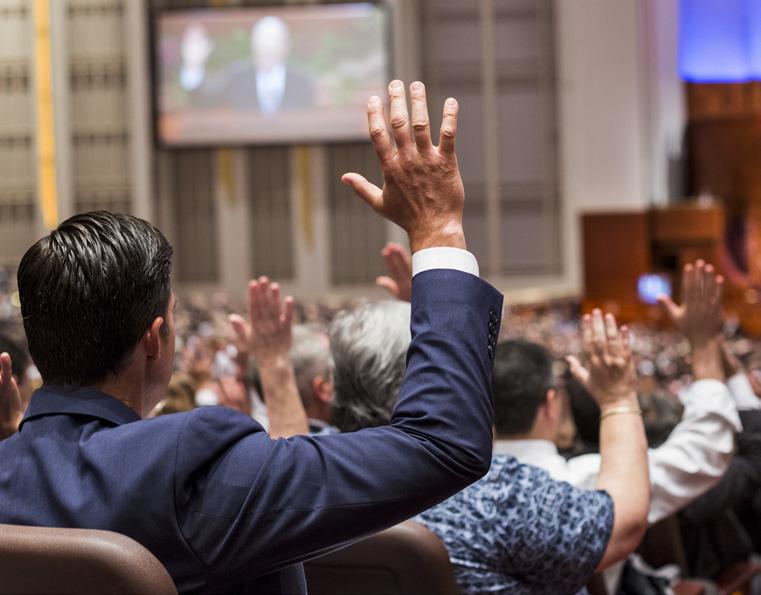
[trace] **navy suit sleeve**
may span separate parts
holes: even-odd
[[[491,357],[502,307],[502,295],[474,275],[450,270],[431,270],[417,275],[413,281],[412,336],[405,379],[390,426],[338,435],[271,440],[257,424],[240,414],[220,408],[204,408],[189,415],[178,441],[174,491],[178,524],[189,545],[209,572],[231,579],[261,575],[310,558],[397,523],[449,497],[482,476],[489,468],[492,448]]]

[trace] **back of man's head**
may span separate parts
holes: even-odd
[[[553,387],[552,356],[543,346],[524,340],[511,340],[498,345],[495,352],[493,384],[494,395],[495,425],[498,434],[506,436],[526,434],[532,429],[540,407],[545,400],[549,389]]]
[[[308,325],[296,325],[293,329],[293,343],[290,352],[290,357],[294,370],[298,390],[304,407],[309,409],[313,398],[314,381],[318,376],[324,381],[330,380],[332,373],[332,365],[328,335],[325,331]]]
[[[330,328],[330,343],[333,356],[335,391],[333,407],[333,424],[342,431],[353,431],[367,427],[383,426],[389,423],[392,411],[399,397],[399,392],[406,368],[406,355],[411,341],[410,326],[410,304],[402,301],[386,301],[365,305],[352,311],[343,312],[336,317]]]
[[[146,221],[130,216],[99,211],[74,216],[60,224],[57,229],[34,244],[22,258],[18,271],[18,288],[29,351],[45,383],[76,387],[97,385],[117,373],[156,317],[166,316],[171,294],[170,280],[172,248],[161,233]]]

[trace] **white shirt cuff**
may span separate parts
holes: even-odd
[[[425,271],[435,269],[452,269],[479,276],[479,267],[475,256],[467,250],[449,247],[435,247],[417,251],[412,256],[412,271],[413,277],[418,274]]]
[[[738,410],[752,410],[761,409],[761,402],[755,394],[748,378],[744,373],[738,373],[727,380],[727,385],[732,396],[737,406]]]

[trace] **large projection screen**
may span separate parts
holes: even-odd
[[[388,12],[385,6],[373,3],[349,3],[260,8],[173,10],[158,13],[154,28],[155,104],[158,141],[165,146],[292,143],[346,141],[367,138],[365,107],[367,98],[373,94],[383,96],[388,75]]]

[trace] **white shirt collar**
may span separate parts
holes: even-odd
[[[493,452],[496,454],[502,454],[511,455],[523,462],[529,462],[529,460],[548,458],[553,458],[559,455],[557,448],[553,442],[547,440],[535,439],[524,439],[522,440],[498,440],[494,442]]]

